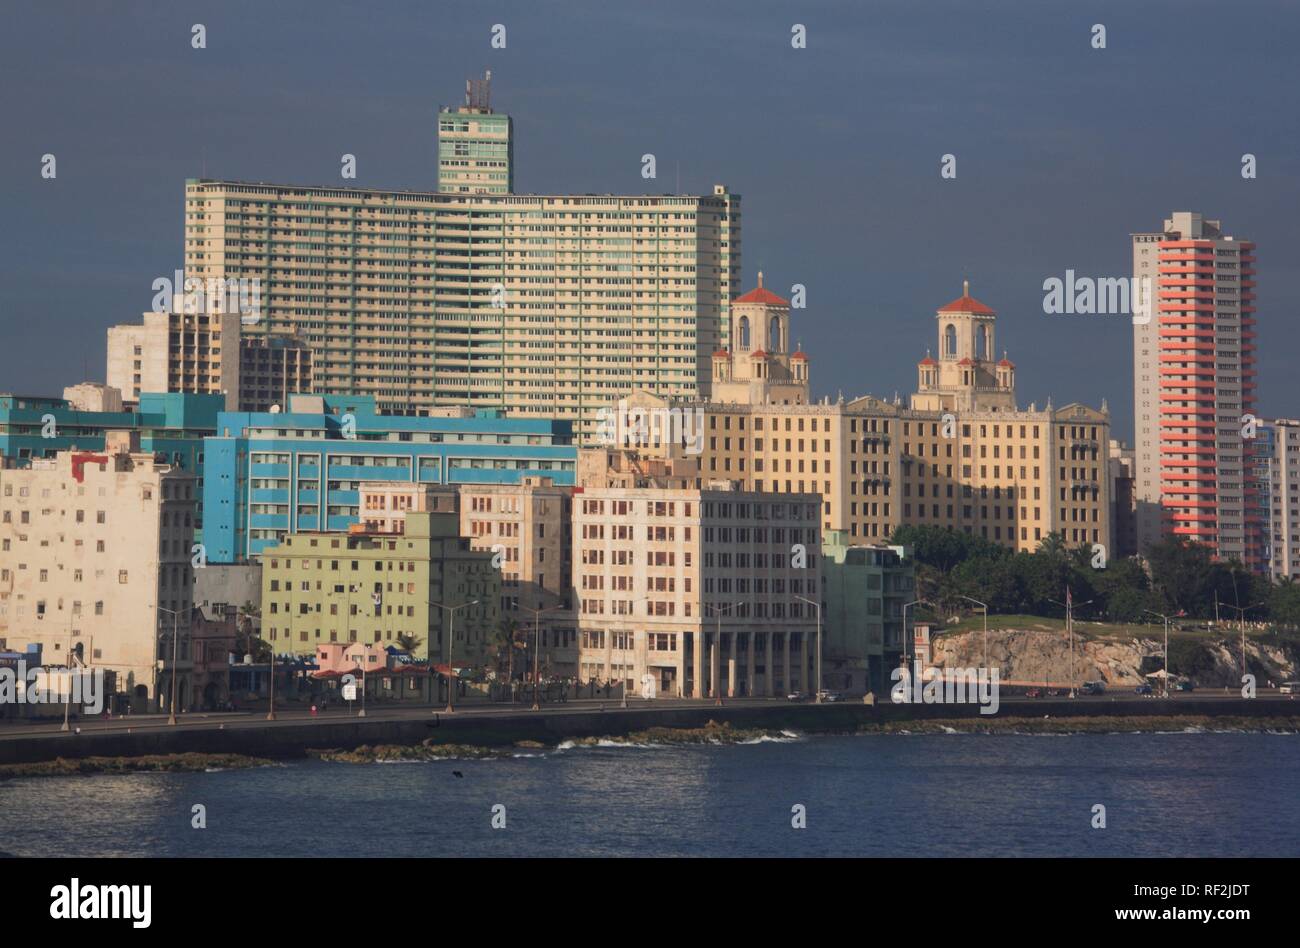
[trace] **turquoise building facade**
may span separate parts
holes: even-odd
[[[280,413],[221,412],[217,420],[218,432],[205,440],[204,543],[209,563],[240,563],[255,558],[287,534],[314,531],[345,531],[358,520],[359,484],[366,480],[440,485],[517,483],[526,475],[550,476],[558,486],[572,486],[576,479],[577,450],[571,424],[566,421],[508,418],[496,410],[478,410],[468,417],[379,415],[373,396],[291,396],[288,411]]]

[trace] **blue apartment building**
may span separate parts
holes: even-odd
[[[285,412],[220,412],[216,434],[204,440],[204,542],[209,563],[241,563],[258,556],[288,532],[345,531],[358,520],[359,484],[364,481],[391,481],[438,485],[518,483],[526,475],[550,476],[556,485],[575,485],[578,450],[570,421],[509,418],[497,410],[481,410],[456,416],[411,416],[379,414],[372,395],[293,395]]]
[[[118,412],[86,411],[75,409],[64,398],[0,394],[0,458],[5,463],[26,468],[33,458],[48,458],[66,450],[103,451],[106,431],[119,430],[139,432],[141,450],[165,458],[166,462],[195,474],[200,498],[202,493],[204,439],[217,432],[217,419],[225,404],[224,396],[217,394],[140,393],[136,409]],[[202,542],[202,503],[196,510],[196,542]]]
[[[25,466],[33,458],[54,457],[58,452],[73,449],[92,451],[103,449],[107,430],[127,430],[140,432],[141,450],[165,456],[168,462],[199,474],[202,468],[203,439],[217,432],[217,416],[224,408],[224,396],[217,394],[141,393],[136,410],[117,412],[80,411],[63,398],[0,394],[0,457]]]

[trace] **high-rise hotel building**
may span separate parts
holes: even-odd
[[[565,196],[410,192],[290,186],[190,179],[186,182],[185,269],[187,278],[260,279],[261,319],[244,334],[293,332],[312,348],[312,381],[316,391],[373,395],[384,411],[417,415],[423,409],[452,406],[507,409],[513,416],[572,420],[584,436],[596,430],[599,408],[639,388],[670,398],[708,395],[712,353],[728,344],[729,303],[740,276],[740,198],[719,185],[708,196]]]
[[[510,116],[492,111],[490,91],[491,74],[489,70],[483,80],[467,80],[465,104],[457,108],[442,108],[438,117],[438,192],[509,194],[514,192],[513,167],[513,128]]]
[[[1148,314],[1134,319],[1135,446],[1138,544],[1141,549],[1169,533],[1210,546],[1221,560],[1234,559],[1261,568],[1264,525],[1255,514],[1249,473],[1252,450],[1247,417],[1255,411],[1255,244],[1226,235],[1220,223],[1191,212],[1175,212],[1158,232],[1132,234],[1134,278],[1153,288],[1153,305]]]
[[[968,293],[939,308],[935,315],[939,358],[928,354],[917,363],[918,387],[909,404],[867,397],[812,402],[808,396],[810,361],[805,352],[788,350],[790,303],[761,286],[733,301],[730,334],[736,349],[714,353],[712,395],[704,402],[677,405],[687,417],[700,412],[684,447],[658,444],[652,429],[629,465],[634,471],[650,459],[668,457],[698,464],[695,487],[716,479],[734,481],[747,492],[820,494],[822,532],[840,531],[848,543],[885,540],[899,525],[931,525],[981,536],[1014,550],[1032,551],[1053,533],[1070,547],[1111,547],[1108,465],[1109,411],[1078,404],[1017,407],[1014,364],[994,350],[995,311]],[[622,402],[622,430],[634,430],[632,419],[670,406],[656,396],[640,393]]]

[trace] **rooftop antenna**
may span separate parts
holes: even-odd
[[[491,71],[487,69],[483,80],[466,79],[466,106],[471,109],[488,113],[491,113]]]

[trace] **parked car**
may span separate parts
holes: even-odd
[[[794,702],[802,701],[806,699],[806,695],[802,692],[798,691],[792,691],[787,696],[787,700]]]
[[[1024,696],[1027,698],[1039,698],[1041,695],[1041,690],[1034,688],[1026,691]]]
[[[1141,684],[1135,687],[1135,694],[1149,696],[1154,694],[1152,687],[1148,684]]]
[[[1289,695],[1300,694],[1300,682],[1286,682],[1281,685],[1279,689],[1279,693]]]
[[[832,703],[842,701],[842,694],[832,691],[827,691],[823,690],[817,695],[822,703]]]
[[[1101,681],[1089,681],[1084,683],[1082,690],[1085,695],[1097,695],[1104,694],[1105,690],[1105,683]]]
[[[1185,692],[1192,692],[1194,689],[1193,683],[1189,681],[1182,681],[1175,686],[1175,690]]]

